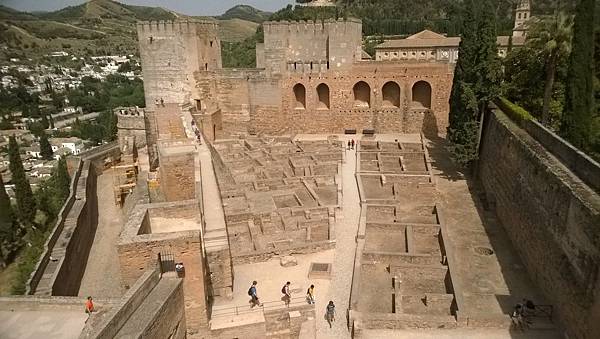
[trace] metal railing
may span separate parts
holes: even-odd
[[[288,305],[282,300],[267,301],[253,307],[250,302],[246,305],[241,305],[221,307],[217,306],[212,306],[211,318],[236,316],[256,312],[262,312],[288,308],[292,308],[300,306],[308,306],[306,297],[292,297]]]

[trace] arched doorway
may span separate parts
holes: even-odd
[[[299,109],[305,109],[306,107],[306,90],[303,84],[296,84],[293,88],[294,95],[295,97],[295,101],[294,108]]]
[[[383,107],[400,107],[400,86],[395,82],[392,81],[385,83],[382,89],[383,103]]]
[[[415,108],[424,108],[431,109],[431,97],[432,91],[431,86],[428,82],[424,81],[418,81],[413,85],[412,92],[412,106]]]
[[[354,85],[353,89],[354,97],[354,106],[357,107],[366,107],[366,108],[370,107],[370,87],[365,81],[360,81]]]
[[[329,109],[330,107],[330,92],[329,88],[326,84],[322,83],[317,86],[318,104],[317,109]]]

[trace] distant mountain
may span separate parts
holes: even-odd
[[[153,20],[170,20],[189,17],[163,8],[127,5],[111,0],[92,0],[77,6],[71,6],[52,12],[25,13],[0,5],[0,44],[9,48],[0,50],[0,55],[5,58],[12,57],[38,57],[53,51],[63,50],[76,55],[132,54],[137,52],[137,39],[135,22]],[[261,11],[249,6],[240,5],[234,7],[218,18],[205,17],[201,19],[218,20],[220,24],[220,36],[223,41],[240,41],[254,34],[259,23],[267,19],[270,13]]]
[[[271,12],[262,11],[248,5],[237,5],[228,10],[222,15],[216,18],[223,20],[224,19],[239,19],[253,22],[257,23],[261,23],[269,19]]]

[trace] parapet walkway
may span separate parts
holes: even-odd
[[[321,298],[322,302],[317,303],[316,310],[317,338],[351,338],[347,327],[346,314],[349,304],[356,246],[356,235],[359,227],[360,211],[360,200],[356,177],[356,149],[352,150],[346,150],[345,161],[342,165],[343,205],[342,217],[338,219],[335,225],[335,234],[336,238],[335,255],[332,267],[332,277],[329,289],[325,298]],[[326,305],[329,300],[335,301],[336,309],[336,319],[331,330],[324,318]],[[346,143],[353,137],[358,142],[357,135],[349,137],[340,136],[340,140]]]
[[[91,295],[95,298],[105,298],[118,297],[122,296],[123,292],[120,282],[119,260],[116,246],[118,238],[123,226],[123,216],[121,210],[114,202],[113,187],[113,169],[106,169],[97,179],[98,224],[79,291],[79,296],[87,296]]]
[[[205,228],[203,232],[204,246],[207,251],[218,250],[228,246],[226,227],[220,193],[214,169],[210,150],[206,142],[202,136],[200,140],[198,140],[193,130],[191,114],[187,111],[183,111],[183,122],[188,138],[195,140],[200,164],[200,172],[196,171],[196,178],[200,177],[201,183],[202,195],[203,217]]]

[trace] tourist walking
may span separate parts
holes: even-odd
[[[351,141],[351,149],[354,149],[355,145],[355,142],[353,138]]]
[[[326,319],[331,329],[332,327],[332,322],[336,321],[335,320],[335,306],[333,301],[329,301],[329,302],[326,308]]]
[[[160,98],[160,102],[161,106],[165,107],[164,106],[164,102],[163,98]]]
[[[281,291],[283,295],[282,299],[288,308],[291,301],[291,293],[290,288],[291,282],[288,281],[284,286],[283,286]]]
[[[308,304],[315,304],[314,289],[314,285],[310,285],[310,286],[307,291],[307,295],[306,297]]]
[[[349,140],[347,144],[347,150],[350,150],[351,148],[351,141]]]
[[[257,291],[256,284],[257,286],[257,281],[253,281],[252,285],[249,289],[248,291],[248,295],[251,296],[251,300],[250,301],[252,305],[252,308],[256,306],[261,306],[261,304],[257,295]]]
[[[93,311],[94,312],[95,310],[93,300],[94,299],[90,296],[88,296],[86,301],[85,304],[85,312],[88,316],[89,317],[85,320],[87,321],[90,317]]]

